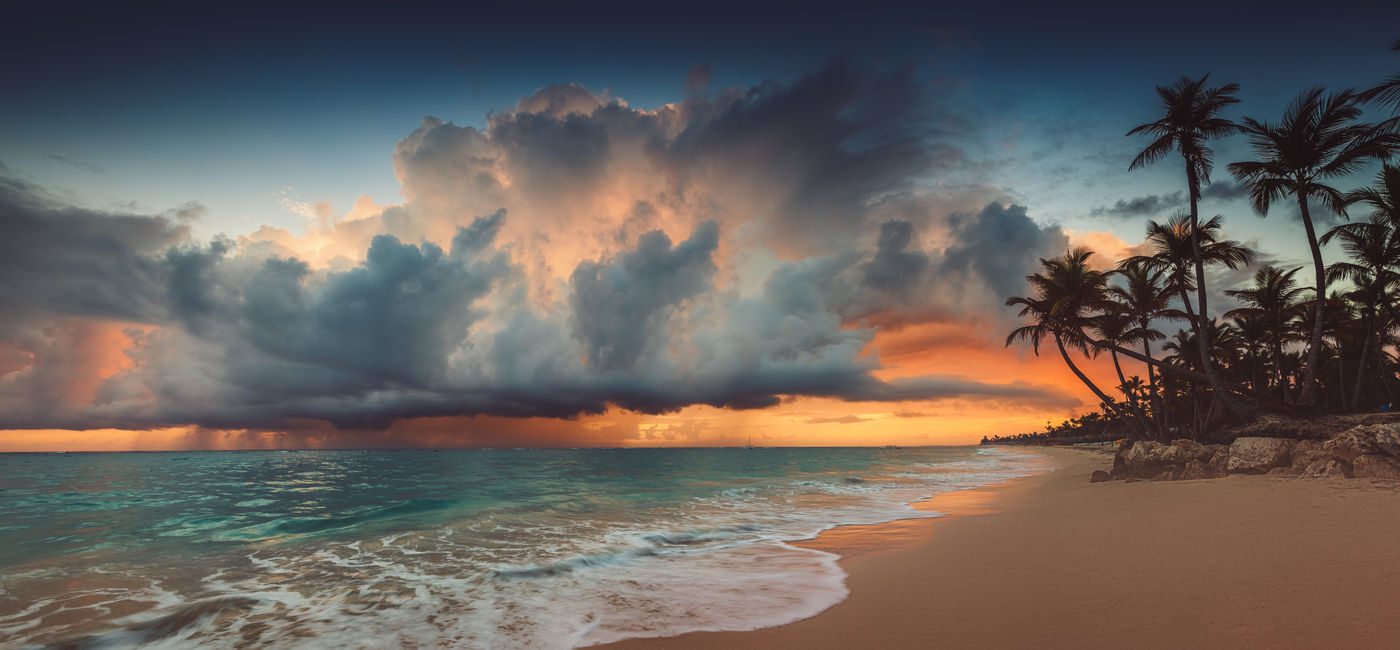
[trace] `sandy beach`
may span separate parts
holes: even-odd
[[[809,545],[841,553],[851,595],[847,600],[815,617],[784,626],[748,632],[695,633],[672,638],[627,640],[607,648],[968,648],[1394,647],[1400,637],[1400,484],[1376,480],[1306,480],[1272,476],[1234,476],[1214,480],[1090,484],[1089,473],[1112,465],[1107,453],[1050,448],[1059,470],[993,487],[941,495],[918,506],[948,513],[947,517],[832,530]]]

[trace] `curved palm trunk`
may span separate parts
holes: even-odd
[[[1149,425],[1135,394],[1123,387],[1122,391],[1125,395],[1130,408],[1134,417],[1142,431],[1145,438],[1152,438],[1152,429]],[[1116,351],[1110,351],[1117,375],[1120,381],[1120,386],[1126,386],[1127,382],[1120,363]]]
[[[1096,395],[1107,410],[1111,411],[1125,423],[1130,419],[1125,418],[1112,399],[1098,388],[1073,362],[1066,350],[1059,335],[1055,335],[1055,341],[1063,360],[1075,375]],[[1137,431],[1138,436],[1143,436],[1145,432]]]
[[[1303,371],[1302,383],[1297,401],[1299,406],[1313,406],[1316,402],[1315,387],[1317,366],[1319,362],[1321,342],[1324,328],[1324,311],[1326,295],[1325,269],[1318,241],[1307,204],[1306,195],[1299,193],[1297,197],[1315,268],[1316,304],[1310,344]]]
[[[1149,399],[1153,410],[1155,427],[1160,437],[1165,435],[1164,413],[1161,404],[1161,397],[1157,391],[1155,369],[1151,363],[1145,363],[1149,377]],[[1152,354],[1149,340],[1144,336],[1143,344],[1145,357],[1151,358]],[[1146,331],[1148,323],[1145,318],[1141,327]]]
[[[1245,417],[1244,409],[1232,399],[1225,390],[1210,358],[1209,321],[1206,285],[1204,274],[1204,263],[1199,234],[1198,204],[1200,193],[1200,182],[1194,167],[1188,158],[1186,166],[1190,207],[1191,231],[1191,242],[1194,260],[1197,293],[1199,304],[1199,314],[1192,321],[1195,326],[1203,371],[1208,383],[1231,414],[1241,418]]]

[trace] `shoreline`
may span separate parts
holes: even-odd
[[[1035,489],[1024,484],[1065,471],[1065,465],[1060,457],[1044,448],[1025,449],[1012,447],[1011,451],[1018,453],[1036,453],[1047,458],[1048,466],[1035,473],[996,483],[935,494],[908,504],[915,510],[941,513],[935,517],[901,519],[873,524],[842,524],[819,532],[814,538],[785,542],[789,546],[822,551],[838,555],[837,565],[848,575],[846,581],[850,592],[844,600],[814,616],[771,627],[740,631],[703,631],[663,637],[636,637],[582,647],[609,650],[640,650],[652,648],[699,648],[774,647],[767,637],[789,628],[823,618],[850,602],[856,595],[856,589],[850,586],[853,568],[870,556],[913,551],[932,540],[941,525],[955,520],[999,513],[996,501],[1021,489]],[[1098,455],[1103,452],[1077,452]]]
[[[1020,648],[1125,647],[1388,647],[1400,634],[1400,560],[1392,550],[1400,533],[1400,483],[1385,481],[1335,481],[1256,476],[1173,482],[1089,483],[1089,473],[1112,465],[1112,456],[1099,451],[1053,448],[1036,450],[1051,457],[1057,468],[1000,484],[935,495],[914,507],[948,513],[943,517],[834,528],[799,546],[838,553],[850,593],[845,600],[813,617],[779,626],[744,632],[696,632],[673,637],[629,639],[593,647],[615,649],[673,648],[970,647]]]

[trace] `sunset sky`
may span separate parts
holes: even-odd
[[[1109,3],[1062,11],[1047,3],[799,4],[660,10],[646,4],[498,3],[469,8],[442,2],[369,10],[324,5],[75,9],[21,12],[0,24],[0,295],[0,451],[425,446],[759,445],[965,444],[988,434],[1023,432],[1096,408],[1092,397],[1056,357],[1002,344],[1017,320],[1003,300],[1025,292],[1023,276],[1072,243],[1090,245],[1109,263],[1141,243],[1145,223],[1185,208],[1184,176],[1176,158],[1130,174],[1127,165],[1146,142],[1123,134],[1159,113],[1153,87],[1189,74],[1243,87],[1228,116],[1275,120],[1295,93],[1311,86],[1369,87],[1399,69],[1400,6],[1392,2],[1331,2],[1324,21],[1276,2],[1247,5]],[[1273,264],[1302,264],[1308,255],[1295,207],[1256,217],[1223,166],[1251,155],[1242,137],[1217,144],[1217,173],[1201,207]],[[1101,359],[1085,365],[1108,386],[1111,368]],[[1244,280],[1244,272],[1214,278],[1216,290]]]

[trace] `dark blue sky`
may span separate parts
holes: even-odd
[[[703,10],[617,2],[597,8],[568,3],[412,3],[392,8],[324,4],[112,7],[29,7],[5,20],[3,86],[9,99],[0,105],[0,161],[21,175],[92,203],[159,210],[194,200],[210,208],[206,229],[236,234],[267,222],[292,227],[298,220],[279,209],[280,198],[329,201],[341,212],[361,193],[383,203],[398,200],[390,158],[394,144],[429,114],[464,125],[482,125],[486,115],[549,83],[576,82],[646,108],[685,98],[688,71],[708,64],[713,88],[792,80],[836,56],[877,67],[913,63],[946,109],[965,116],[1011,195],[1030,204],[1037,217],[1072,223],[1083,213],[1171,179],[1167,168],[1110,182],[1126,196],[1099,196],[1086,193],[1109,172],[1122,172],[1132,143],[1120,134],[1155,115],[1153,85],[1210,71],[1216,79],[1242,83],[1240,113],[1272,117],[1292,95],[1308,85],[1364,85],[1383,78],[1400,60],[1385,49],[1400,33],[1400,10],[1395,3],[1363,1],[1289,6],[1285,3],[1195,4],[1096,3],[1065,10],[1054,3],[800,3],[707,5]]]

